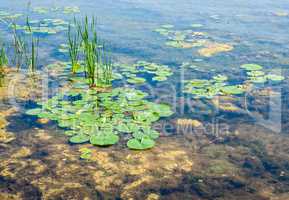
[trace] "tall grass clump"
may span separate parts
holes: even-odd
[[[13,31],[13,38],[14,56],[14,62],[17,69],[17,71],[19,71],[24,62],[25,54],[26,50],[26,46],[24,38],[20,36],[17,32],[17,26],[14,22],[12,25]]]
[[[80,49],[81,45],[80,36],[78,31],[74,32],[73,33],[71,24],[69,24],[68,31],[68,49],[71,63],[72,69],[72,73],[76,73],[80,67],[79,60]],[[74,22],[76,22],[76,19],[74,19]]]
[[[6,50],[4,45],[1,45],[0,54],[0,87],[2,87],[3,83],[3,79],[5,75],[5,72],[4,67],[8,65],[8,58],[6,52]]]
[[[37,69],[38,53],[39,42],[39,38],[35,38],[29,22],[29,21],[28,17],[26,21],[27,30],[30,34],[31,37],[30,38],[28,46],[29,46],[29,51],[25,53],[29,71],[33,74],[35,73]]]
[[[0,52],[0,71],[2,72],[4,71],[4,67],[8,65],[8,58],[6,52],[5,46],[3,45],[1,45]]]
[[[75,22],[77,31],[81,38],[81,42],[83,50],[84,66],[85,76],[88,80],[90,87],[107,87],[111,85],[112,71],[112,63],[110,59],[105,52],[104,46],[99,40],[98,35],[96,29],[96,21],[93,17],[90,21],[86,15],[84,20],[79,22]]]

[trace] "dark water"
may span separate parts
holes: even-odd
[[[11,142],[0,142],[0,199],[74,199],[78,200],[101,199],[224,199],[288,200],[289,196],[288,82],[289,46],[288,28],[289,20],[289,5],[287,1],[271,1],[267,0],[249,1],[189,1],[185,0],[175,1],[133,1],[127,0],[110,1],[77,0],[49,1],[6,1],[0,0],[0,10],[7,11],[11,14],[20,13],[25,14],[16,20],[18,24],[24,25],[27,13],[31,20],[53,18],[71,21],[74,15],[61,12],[36,13],[31,11],[34,7],[54,8],[52,7],[78,6],[81,12],[74,14],[78,19],[86,15],[97,16],[99,36],[107,43],[115,62],[131,64],[140,60],[168,65],[174,73],[166,82],[150,82],[136,88],[149,92],[151,101],[170,103],[175,113],[172,117],[162,119],[156,123],[156,127],[160,128],[162,136],[153,149],[141,152],[128,150],[124,141],[109,148],[93,147],[93,155],[90,161],[81,160],[79,149],[83,147],[92,148],[88,145],[68,145],[67,138],[55,122],[41,123],[38,118],[25,115],[25,110],[35,106],[35,102],[48,92],[48,96],[52,96],[65,85],[66,76],[49,76],[46,83],[42,79],[32,82],[26,76],[12,75],[5,80],[8,86],[0,89],[0,131],[11,134]],[[275,72],[284,76],[285,80],[277,84],[257,84],[247,93],[233,98],[220,97],[217,102],[230,103],[237,106],[237,110],[223,109],[216,105],[216,99],[196,99],[182,92],[184,79],[202,78],[208,79],[217,74],[227,74],[231,84],[238,84],[246,81],[246,74],[239,66],[246,63],[255,63],[263,66],[265,72]],[[203,24],[195,31],[208,33],[214,41],[233,44],[234,50],[207,57],[198,54],[197,48],[183,49],[171,48],[165,45],[166,38],[153,31],[164,24],[172,24],[176,30],[188,30],[191,24]],[[68,61],[68,56],[58,51],[60,44],[66,43],[66,31],[50,35],[40,34],[41,42],[39,52],[39,71],[44,71],[47,65],[57,61]],[[0,25],[2,41],[10,42],[12,31],[3,21]],[[198,120],[199,125],[187,128],[177,123],[181,119],[191,119]],[[192,62],[198,66],[197,70],[183,69],[179,66],[184,62]]]

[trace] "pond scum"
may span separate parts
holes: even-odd
[[[221,136],[212,142],[200,136],[196,142],[191,135],[184,133],[184,138],[179,141],[169,137],[157,142],[161,133],[154,129],[153,125],[163,119],[170,119],[174,114],[169,104],[157,103],[147,100],[150,94],[136,88],[146,83],[149,79],[142,74],[149,74],[151,81],[160,82],[166,81],[174,74],[170,66],[144,61],[139,61],[131,65],[113,62],[104,42],[100,38],[96,30],[96,19],[85,16],[82,20],[75,19],[70,23],[60,20],[31,21],[28,17],[23,27],[14,23],[9,24],[13,32],[13,45],[14,59],[9,62],[6,44],[0,44],[0,88],[5,85],[3,79],[13,80],[15,74],[23,73],[22,69],[28,69],[26,74],[21,74],[26,86],[39,87],[41,80],[38,65],[38,51],[41,40],[36,34],[54,34],[60,31],[67,31],[67,44],[61,45],[61,52],[69,54],[70,61],[46,66],[65,77],[69,84],[64,85],[63,91],[42,102],[38,97],[32,109],[26,110],[24,117],[28,121],[34,119],[46,129],[54,122],[60,128],[57,132],[64,133],[70,145],[66,145],[65,140],[38,128],[32,129],[33,138],[26,132],[19,138],[7,131],[10,121],[14,121],[13,115],[17,110],[9,109],[0,113],[0,150],[8,159],[0,158],[0,199],[93,199],[137,199],[158,200],[163,196],[167,199],[233,199],[238,195],[247,199],[274,199],[276,193],[288,190],[288,163],[282,164],[283,155],[289,149],[285,147],[289,142],[287,138],[273,136],[267,137],[262,136],[267,130],[253,129],[248,125],[241,125],[244,134],[240,135],[237,130],[230,135]],[[226,74],[216,74],[207,79],[185,79],[183,92],[197,101],[201,99],[212,100],[213,105],[225,112],[234,112],[242,109],[234,103],[236,96],[241,96],[255,86],[266,90],[266,85],[277,85],[286,79],[282,75],[268,72],[260,64],[246,63],[239,67],[246,75],[246,80],[236,85]],[[233,46],[208,40],[205,33],[189,31],[173,31],[174,25],[163,25],[157,32],[168,37],[167,46],[175,48],[197,48],[200,55],[207,57],[234,50]],[[203,128],[204,124],[198,120],[178,118],[175,123],[180,130],[188,126],[199,129]],[[78,13],[79,9],[75,7],[56,8],[50,9],[38,7],[32,10],[40,15],[49,12]],[[181,68],[196,70],[192,63],[183,63]],[[19,93],[19,99],[26,100],[33,91],[28,94]],[[7,145],[16,140],[19,144],[15,150]],[[112,84],[120,80],[132,87]],[[278,149],[283,153],[276,157],[272,149]],[[0,13],[6,19],[17,18],[4,13]],[[192,29],[201,28],[202,24],[192,24]],[[257,137],[262,137],[270,146],[259,141]],[[15,71],[7,66],[11,63],[15,65]],[[28,85],[26,78],[32,81]],[[38,27],[34,24],[45,24]],[[284,144],[280,148],[277,143]],[[12,116],[13,120],[5,119]],[[35,92],[36,97],[41,95]],[[186,143],[190,142],[189,149]],[[121,148],[125,146],[129,149]]]

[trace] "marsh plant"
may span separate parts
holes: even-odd
[[[12,25],[13,29],[13,38],[14,56],[14,62],[17,69],[17,71],[19,71],[24,62],[25,55],[26,49],[25,41],[23,37],[17,33],[17,26],[14,22]]]
[[[8,58],[6,52],[5,45],[1,45],[0,54],[0,71],[3,72],[3,67],[7,65],[8,63]]]
[[[107,87],[111,85],[112,75],[112,63],[111,59],[106,52],[104,47],[104,43],[100,42],[98,36],[96,29],[96,19],[93,17],[90,21],[86,15],[84,21],[75,21],[76,29],[77,34],[79,34],[81,47],[83,49],[84,67],[85,76],[88,80],[90,87]],[[70,54],[71,63],[76,61],[78,57],[79,46],[78,45],[77,36],[71,39],[71,44],[69,44],[71,53]],[[74,67],[72,64],[72,72]]]
[[[29,71],[33,74],[35,73],[37,68],[38,52],[39,42],[39,38],[35,38],[33,34],[33,32],[30,25],[28,17],[27,18],[26,22],[27,26],[27,30],[30,34],[29,44],[29,51],[27,52],[26,53],[27,62]]]
[[[6,52],[5,46],[3,45],[1,45],[0,54],[0,88],[3,84],[3,79],[5,75],[4,69],[5,65],[6,67],[8,63],[8,58]]]
[[[71,23],[68,28],[68,50],[70,58],[72,69],[72,73],[74,73],[74,74],[78,71],[80,67],[79,60],[79,56],[81,44],[79,32],[78,31],[74,32],[73,33]],[[76,21],[75,19],[74,22]]]

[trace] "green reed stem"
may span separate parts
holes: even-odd
[[[96,19],[93,17],[90,21],[87,16],[82,22],[75,22],[77,27],[78,32],[81,38],[81,42],[83,46],[84,62],[85,77],[88,79],[90,87],[100,86],[99,87],[112,85],[111,84],[112,65],[110,59],[105,52],[104,45],[99,42],[98,35],[96,29]]]
[[[69,25],[68,30],[68,43],[69,53],[72,69],[72,73],[76,73],[80,66],[79,61],[80,45],[81,47],[79,32],[77,31],[76,33],[72,33],[72,29],[71,25]]]

